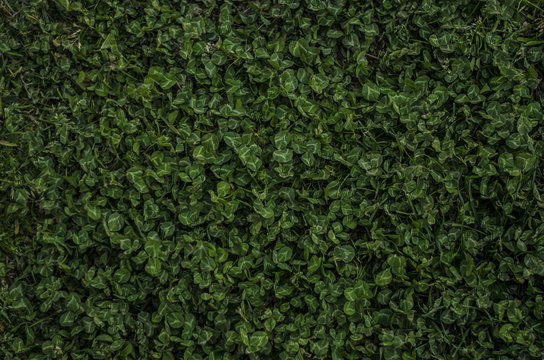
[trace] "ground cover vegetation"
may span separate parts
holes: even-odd
[[[544,359],[544,183],[543,60],[544,4],[536,0],[383,0],[128,1],[120,0],[0,0],[0,352],[2,359],[489,359]]]

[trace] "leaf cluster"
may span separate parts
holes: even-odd
[[[108,0],[0,0],[0,353],[4,359],[253,359],[542,359],[544,355],[544,136],[543,101],[544,15],[538,4],[524,0],[380,1],[317,0],[164,0],[142,1]]]

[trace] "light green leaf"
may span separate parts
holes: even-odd
[[[249,340],[249,342],[250,346],[259,347],[265,347],[268,342],[268,335],[263,331],[255,331],[251,336]]]
[[[274,263],[281,263],[286,262],[290,260],[292,256],[292,252],[291,248],[286,246],[283,246],[276,249],[273,252],[273,259]]]
[[[371,82],[367,82],[363,85],[362,90],[362,94],[365,99],[369,101],[374,102],[378,101],[378,100],[380,96],[380,92],[379,88],[373,83]]]
[[[344,305],[344,311],[346,315],[350,316],[355,314],[356,312],[355,302],[351,301],[347,301]]]
[[[153,276],[157,276],[160,274],[161,268],[161,263],[159,259],[155,257],[150,257],[147,262],[145,269],[146,272]]]
[[[288,149],[283,149],[285,150],[275,150],[273,154],[273,159],[281,163],[286,163],[291,162],[293,157],[293,153],[292,150]]]
[[[109,215],[107,223],[108,227],[110,231],[119,231],[123,228],[124,224],[124,218],[121,214],[116,212]]]
[[[280,76],[280,83],[283,88],[289,93],[293,92],[297,89],[298,85],[298,81],[294,72],[292,69],[288,69],[283,72]]]
[[[217,185],[216,187],[217,189],[217,194],[219,197],[223,197],[227,196],[230,192],[231,187],[230,184],[224,181],[220,181]]]
[[[339,260],[346,262],[351,262],[355,256],[355,251],[352,245],[345,245],[339,246],[341,245],[334,247],[334,256]]]
[[[392,274],[389,268],[386,269],[378,273],[375,277],[375,281],[376,285],[381,286],[386,286],[392,282]]]

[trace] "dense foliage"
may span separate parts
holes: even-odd
[[[543,89],[544,5],[536,0],[408,0],[257,0],[253,1],[123,0],[0,0],[0,355],[8,359],[544,359],[544,148]]]

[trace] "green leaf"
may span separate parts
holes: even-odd
[[[278,150],[282,150],[286,149],[289,144],[291,140],[291,134],[287,131],[280,131],[275,135],[274,139],[274,143],[276,147]]]
[[[314,75],[310,78],[309,83],[310,87],[317,93],[320,94],[328,87],[329,83],[328,78],[323,75],[319,74],[315,74],[317,75]]]
[[[516,167],[520,170],[526,172],[532,169],[534,165],[536,162],[536,160],[534,156],[528,153],[520,153],[516,155],[515,160]]]
[[[321,259],[314,255],[313,255],[310,260],[308,264],[308,271],[311,273],[317,271],[321,266]]]
[[[202,139],[202,143],[207,152],[215,152],[218,150],[219,146],[219,141],[217,135],[213,134],[205,134]]]
[[[382,287],[386,286],[392,282],[392,274],[389,268],[386,269],[376,274],[375,279],[376,286],[377,285]]]
[[[184,319],[182,314],[179,312],[172,312],[167,315],[167,321],[169,326],[175,329],[178,329],[184,326]]]
[[[88,216],[92,219],[96,221],[96,220],[100,220],[102,215],[101,211],[99,207],[93,205],[87,204],[85,207],[87,211]]]
[[[368,101],[374,102],[378,101],[378,100],[380,96],[380,90],[374,83],[370,82],[365,82],[367,83],[363,84],[362,90],[362,94],[364,98]]]
[[[63,313],[59,318],[59,324],[63,327],[72,327],[75,321],[76,317],[74,313],[70,311]]]
[[[155,257],[150,257],[147,262],[145,269],[146,272],[153,276],[157,276],[160,274],[161,270],[161,263],[159,259]]]
[[[353,288],[357,297],[358,298],[362,298],[369,299],[373,297],[373,292],[372,292],[370,284],[369,284],[362,280],[358,280],[355,284]]]
[[[174,86],[177,81],[174,75],[170,73],[166,73],[164,69],[157,66],[153,66],[149,68],[147,76],[160,86],[162,89],[167,90]]]
[[[220,197],[224,197],[228,195],[230,193],[231,187],[229,183],[222,181],[217,184],[217,195]]]
[[[70,6],[70,4],[68,0],[59,0],[59,3],[65,8],[63,9],[69,10]]]
[[[161,252],[161,244],[159,240],[157,239],[148,239],[145,244],[144,248],[149,257],[155,258],[158,257]]]
[[[347,262],[351,262],[354,258],[355,256],[355,252],[354,248],[350,245],[344,245],[340,246],[336,246],[334,249],[334,254],[335,258],[336,258],[347,263]]]
[[[69,294],[66,300],[66,307],[70,312],[75,313],[81,310],[83,310],[79,296],[75,294],[71,293],[72,294]]]
[[[275,150],[273,154],[273,159],[281,163],[287,163],[292,161],[293,156],[293,152],[289,149],[286,149],[282,150]]]
[[[146,184],[142,176],[144,172],[140,169],[133,167],[129,169],[128,168],[126,175],[128,181],[133,184],[137,191],[141,193],[145,193],[149,192],[149,189]]]
[[[117,44],[114,32],[110,32],[106,37],[102,44],[101,49],[101,50],[106,49],[112,49],[116,50],[117,48]],[[65,8],[68,8],[68,2],[66,2],[66,4]],[[62,0],[64,1],[66,0]]]
[[[297,89],[298,85],[298,81],[294,72],[292,69],[288,69],[283,72],[280,76],[280,82],[281,86],[285,89],[285,91],[289,93],[293,92]]]
[[[268,342],[268,335],[263,331],[255,331],[251,336],[249,340],[249,342],[250,346],[259,347],[265,347]]]
[[[283,246],[276,249],[273,252],[273,259],[274,263],[282,263],[286,262],[290,260],[292,256],[292,251],[291,247]]]
[[[344,313],[349,316],[353,315],[356,313],[356,309],[355,304],[353,301],[349,301],[344,304]]]
[[[119,231],[123,228],[124,224],[124,217],[119,213],[113,213],[108,216],[107,224],[110,231]]]
[[[351,287],[350,288],[346,288],[344,291],[344,295],[349,302],[354,301],[357,299],[357,295],[355,289]]]

